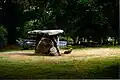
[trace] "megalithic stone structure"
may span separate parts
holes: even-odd
[[[35,52],[36,54],[47,55],[57,56],[61,56],[60,52],[57,45],[57,40],[59,40],[57,36],[58,34],[63,33],[63,30],[35,30],[27,32],[29,33],[32,34],[30,33],[37,34],[36,43]],[[70,50],[69,52],[71,53]]]
[[[58,48],[57,47],[57,43],[56,43],[54,38],[53,37],[55,36],[50,37],[52,36],[48,37],[50,36],[46,37],[42,37],[37,46],[35,50],[35,53],[40,53],[38,54],[46,55],[59,56],[61,55]]]

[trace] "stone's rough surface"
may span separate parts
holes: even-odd
[[[48,39],[50,38],[45,38],[43,37],[39,42],[36,48],[36,51],[34,52],[39,53],[48,53],[50,48],[52,47],[52,40]]]
[[[41,33],[45,34],[47,33],[47,34],[51,35],[55,35],[65,32],[62,30],[35,30],[27,32],[30,34],[37,34],[35,33],[43,34]]]
[[[47,55],[58,56],[59,55],[57,51],[57,49],[54,44],[54,43],[51,39],[43,37],[43,39],[42,37],[38,44],[36,48],[35,53],[38,53],[42,55],[44,54]]]
[[[59,56],[59,53],[58,55],[56,47],[52,46],[50,49],[50,53],[49,54],[53,56]]]
[[[64,50],[64,54],[70,54],[72,52],[73,48],[71,48],[65,51]]]
[[[48,56],[46,55],[55,56],[60,56],[61,54],[59,52],[59,48],[57,51],[57,47],[56,44],[55,46],[56,42],[53,42],[56,40],[53,41],[51,38],[47,37],[42,37],[40,41],[39,41],[35,50],[35,53],[37,53],[41,55],[45,55]],[[66,54],[70,54],[72,52],[72,48],[71,48],[67,50],[63,53]]]

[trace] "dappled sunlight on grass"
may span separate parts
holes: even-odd
[[[120,52],[119,48],[111,48],[113,49],[107,48],[90,48],[86,49],[74,49],[72,53],[71,54],[67,54],[60,56],[43,56],[35,55],[33,50],[18,51],[2,52],[0,54],[0,73],[2,73],[0,76],[0,78],[19,78],[19,79],[23,78],[32,79],[38,78],[49,79],[47,78],[54,79],[58,78],[60,79],[64,79],[68,78],[72,79],[87,78],[118,78],[118,73],[120,61]],[[61,52],[64,52],[64,50],[61,50]]]

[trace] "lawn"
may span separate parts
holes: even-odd
[[[90,48],[78,49],[74,49],[72,53],[67,55],[63,55],[59,57],[51,56],[42,56],[34,55],[34,51],[33,50],[29,50],[13,51],[0,52],[0,78],[3,79],[9,79],[13,78],[22,79],[60,79],[98,79],[110,79],[115,78],[113,79],[120,78],[119,73],[120,65],[119,67],[120,61],[120,50],[117,46],[117,48]],[[62,53],[65,50],[61,50]]]

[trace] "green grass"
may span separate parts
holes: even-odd
[[[83,60],[77,59],[70,59],[66,60],[66,58],[61,60],[54,60],[54,57],[48,57],[48,59],[40,56],[32,56],[32,58],[24,60],[20,60],[12,59],[11,58],[6,56],[7,57],[0,57],[0,78],[3,79],[5,78],[10,79],[16,78],[19,79],[39,79],[57,79],[55,78],[62,79],[81,79],[79,78],[86,79],[103,79],[101,78],[106,79],[119,78],[119,70],[120,56],[107,57],[103,58],[97,58],[81,59]]]
[[[34,56],[27,56],[26,54],[26,57],[21,57],[24,59],[19,59],[18,60],[19,56],[12,58],[8,56],[0,56],[0,78],[3,79],[39,79],[115,79],[120,78],[119,73],[120,75],[120,56],[118,55],[103,57],[90,58],[84,57],[58,57]],[[85,50],[89,49],[90,50],[94,48],[90,47],[92,48],[81,48],[78,46],[71,46],[75,49],[82,50],[80,49]],[[112,49],[114,49],[113,48],[118,50],[119,46],[114,46],[116,47],[106,47]],[[93,49],[100,48],[101,47],[97,47]],[[10,52],[12,50],[6,50]],[[106,48],[105,46],[101,48]],[[1,51],[0,54],[3,54]]]

